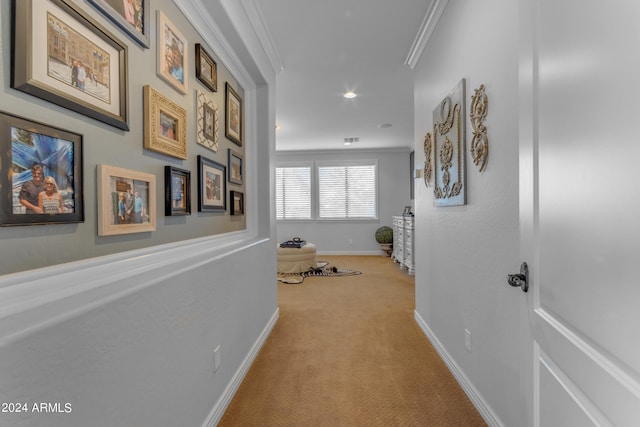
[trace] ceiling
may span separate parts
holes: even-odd
[[[266,27],[283,67],[276,80],[276,151],[306,150],[338,150],[407,148],[413,145],[413,71],[405,63],[433,0],[259,0],[258,4]],[[342,95],[347,91],[354,91],[358,97],[346,100]],[[345,147],[344,138],[359,138],[358,142]]]

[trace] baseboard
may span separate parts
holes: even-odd
[[[484,399],[476,388],[462,370],[448,353],[442,344],[418,312],[414,309],[414,317],[416,321],[447,366],[467,395],[480,414],[488,425],[494,427],[503,427],[502,423]]]
[[[318,251],[317,254],[319,256],[327,255],[328,256],[347,256],[351,255],[356,256],[373,256],[375,255],[384,256],[383,252],[379,250],[377,251]]]
[[[278,319],[279,315],[279,307],[276,310],[238,369],[230,382],[225,389],[222,395],[218,400],[205,421],[202,427],[215,427],[219,423],[227,408],[243,380],[258,354],[264,343],[270,334]]]

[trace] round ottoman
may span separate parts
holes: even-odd
[[[278,246],[277,250],[278,256],[278,266],[277,271],[280,273],[299,273],[307,271],[316,267],[316,246],[312,243],[307,243],[300,248],[285,248]]]

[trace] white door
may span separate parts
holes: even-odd
[[[640,7],[638,0],[593,1],[577,0],[521,0],[520,115],[520,168],[522,257],[530,266],[530,290],[521,296],[529,308],[522,335],[530,337],[523,363],[525,395],[531,393],[526,424],[545,427],[598,426],[640,426]]]

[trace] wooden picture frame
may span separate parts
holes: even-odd
[[[120,129],[129,130],[128,115],[127,46],[68,0],[13,0],[13,13],[11,67],[11,87]]]
[[[244,193],[237,191],[232,190],[230,193],[230,215],[244,215],[245,210],[244,205]]]
[[[188,44],[187,40],[178,29],[166,16],[161,10],[157,10],[157,74],[182,94],[186,94],[188,85]]]
[[[228,181],[231,183],[241,185],[243,184],[243,175],[244,169],[243,160],[243,156],[231,149],[228,149]]]
[[[165,216],[191,215],[191,177],[190,171],[185,170],[170,166],[165,166]]]
[[[150,11],[149,0],[127,0],[127,4],[122,0],[87,0],[108,18],[119,27],[131,38],[144,48],[149,48],[150,31],[149,20]]]
[[[0,226],[75,223],[84,222],[83,174],[82,164],[83,160],[83,135],[6,113],[0,111],[0,163],[2,171],[0,175]]]
[[[198,202],[199,206],[198,210],[201,212],[212,211],[226,211],[226,166],[199,155],[198,158]]]
[[[217,65],[210,55],[198,42],[195,46],[195,67],[196,71],[195,74],[197,79],[212,92],[217,92]]]
[[[98,235],[103,236],[156,231],[157,218],[156,213],[156,179],[155,175],[108,165],[101,164],[97,166]]]
[[[150,86],[146,84],[143,88],[144,102],[144,148],[158,152],[181,159],[187,159],[187,113],[186,109],[172,101]]]
[[[202,90],[196,90],[197,102],[197,143],[215,152],[219,151],[218,150],[218,109],[211,98],[206,95]]]
[[[225,94],[225,136],[236,144],[242,147],[243,141],[243,118],[242,99],[229,83],[228,81],[225,84],[226,89]]]

